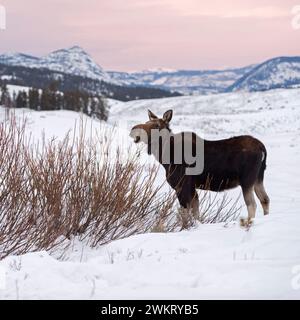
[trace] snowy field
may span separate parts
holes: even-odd
[[[192,230],[169,234],[155,233],[136,236],[114,242],[93,250],[75,241],[63,259],[58,259],[59,253],[36,252],[17,257],[9,257],[0,262],[0,299],[146,299],[300,299],[300,184],[299,177],[300,149],[300,89],[292,90],[276,90],[262,93],[242,93],[226,94],[198,97],[185,97],[127,102],[110,101],[111,110],[108,127],[117,126],[117,137],[127,137],[129,129],[132,125],[146,121],[148,108],[159,115],[170,108],[174,110],[172,127],[175,132],[186,129],[193,130],[204,137],[211,139],[219,139],[241,134],[252,134],[264,142],[268,151],[267,171],[265,177],[266,188],[271,200],[270,216],[264,217],[258,201],[257,217],[252,228],[248,232],[240,228],[239,223],[207,225],[199,225]],[[33,133],[34,137],[38,138],[44,130],[47,137],[56,136],[60,139],[81,117],[77,114],[69,111],[37,112],[26,110],[17,110],[17,117],[26,116],[29,120],[29,128]],[[240,189],[228,192],[228,196],[235,199],[240,193]],[[0,107],[0,118],[2,122],[5,117],[4,109]],[[88,120],[91,125],[100,126],[96,120]],[[242,215],[246,217],[246,208],[242,207]],[[163,180],[163,169],[158,178]]]

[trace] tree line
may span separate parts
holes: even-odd
[[[1,84],[0,105],[9,108],[27,108],[38,111],[63,110],[70,110],[80,112],[82,112],[87,115],[102,120],[107,120],[107,109],[105,100],[102,96],[96,95],[92,95],[86,92],[77,90],[61,92],[57,90],[56,84],[52,83],[45,89],[29,88],[27,91],[23,90],[10,94],[6,84]]]
[[[181,94],[177,92],[173,92],[153,87],[142,86],[120,85],[113,83],[106,82],[102,80],[92,79],[76,75],[67,74],[42,68],[30,68],[22,66],[13,66],[2,64],[0,63],[0,79],[2,75],[11,78],[3,80],[8,84],[44,89],[48,87],[52,82],[56,82],[59,91],[63,92],[76,90],[88,92],[95,94],[100,94],[105,97],[123,101],[128,101],[140,99],[151,99],[169,97],[181,96]]]

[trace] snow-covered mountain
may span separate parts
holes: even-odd
[[[19,53],[12,53],[0,55],[0,63],[5,65],[20,66],[31,68],[41,68],[73,75],[85,77],[90,79],[103,80],[103,81],[116,83],[116,81],[111,78],[97,63],[93,61],[89,54],[84,51],[81,47],[77,46],[70,47],[72,48],[58,50],[51,53],[50,54],[40,58]]]
[[[132,85],[140,85],[161,87],[170,90],[175,90],[184,94],[206,94],[228,92],[243,90],[244,91],[262,91],[279,88],[288,88],[300,86],[300,57],[277,57],[257,65],[252,65],[242,68],[236,69],[191,71],[187,70],[169,71],[148,71],[128,73],[114,72],[109,72],[111,77],[122,83],[128,83]]]
[[[226,90],[229,91],[263,91],[278,88],[289,88],[297,86],[300,86],[300,57],[279,57],[267,61],[257,66],[244,75],[243,77],[239,79],[231,86]]]
[[[145,70],[141,72],[134,72],[130,73],[109,71],[110,76],[114,79],[125,84],[136,85],[153,86],[163,88],[165,89],[178,91],[185,94],[204,94],[224,92],[229,86],[253,69],[256,65],[253,65],[242,68],[219,70],[167,70],[163,69],[153,70]]]
[[[207,94],[227,92],[243,90],[244,91],[263,91],[278,88],[288,88],[296,86],[300,86],[300,57],[277,57],[257,65],[252,65],[241,68],[235,68],[220,70],[175,70],[162,68],[133,72],[106,71],[100,66],[79,46],[74,46],[70,48],[58,50],[40,58],[20,53],[10,53],[0,55],[0,64],[5,66],[34,68],[48,70],[99,81],[103,80],[104,82],[122,86],[159,88],[160,89],[179,92],[183,94]]]
[[[20,53],[10,53],[0,55],[0,64],[11,66],[21,66],[29,68],[41,68],[87,78],[97,80],[102,80],[106,82],[127,86],[137,86],[154,87],[167,90],[176,91],[186,94],[206,94],[223,92],[236,81],[253,69],[256,65],[252,65],[244,68],[217,70],[177,70],[162,68],[151,69],[129,73],[125,72],[111,71],[107,72],[100,66],[79,46],[74,46],[67,49],[60,49],[40,58]]]
[[[54,80],[57,84],[58,88],[61,92],[76,90],[85,91],[91,94],[100,94],[104,96],[124,101],[140,99],[158,98],[176,96],[181,95],[176,92],[171,92],[158,87],[149,87],[142,85],[132,85],[114,79],[102,68],[79,46],[74,46],[70,48],[58,50],[40,58],[20,53],[10,53],[0,55],[0,81],[4,81],[10,85],[19,85],[27,87],[33,87],[42,89],[48,87]]]
[[[1,55],[0,56],[0,63],[7,65],[22,66],[30,66],[38,64],[40,60],[39,58],[33,56],[20,53],[6,53]]]

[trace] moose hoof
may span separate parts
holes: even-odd
[[[240,218],[240,225],[241,227],[246,229],[248,231],[251,227],[253,225],[254,221],[252,218],[246,218],[248,219],[242,218]]]

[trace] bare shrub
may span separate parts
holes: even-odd
[[[220,193],[213,193],[205,190],[201,190],[199,196],[199,200],[200,214],[199,221],[204,224],[221,223],[235,221],[239,216],[241,211],[241,207],[238,202],[239,198],[235,200],[230,199],[227,193],[223,192],[220,198],[219,197]]]
[[[93,247],[135,234],[150,232],[166,232],[183,229],[182,223],[174,213],[174,205],[176,197],[174,192],[161,192],[163,185],[156,186],[155,182],[158,172],[157,167],[153,166],[147,170],[139,163],[137,155],[128,156],[127,161],[121,161],[121,151],[117,150],[112,163],[111,158],[112,132],[102,132],[102,136],[87,138],[85,125],[81,124],[79,136],[68,134],[62,141],[50,140],[35,141],[25,132],[26,122],[19,123],[12,117],[9,121],[0,124],[0,259],[12,254],[21,254],[31,251],[58,249],[70,245],[70,239],[76,237]],[[237,211],[225,198],[219,204],[207,191],[200,198],[201,217],[198,219],[203,223],[213,223],[227,221],[236,217]]]
[[[163,223],[166,231],[175,230],[177,222],[172,218],[172,208],[174,201],[174,195],[159,193],[162,186],[156,187],[154,183],[157,173],[157,168],[153,167],[147,173],[140,164],[136,156],[130,156],[124,164],[118,154],[112,163],[110,159],[109,141],[87,139],[84,134],[85,128],[80,128],[79,138],[71,137],[69,133],[63,141],[47,141],[43,139],[42,143],[34,143],[25,137],[25,124],[18,125],[13,118],[11,122],[0,124],[0,254],[2,258],[10,254],[20,254],[34,250],[49,250],[61,245],[67,245],[70,238],[76,236],[82,239],[86,239],[89,245],[96,246],[134,234],[146,232],[152,229],[157,223]]]

